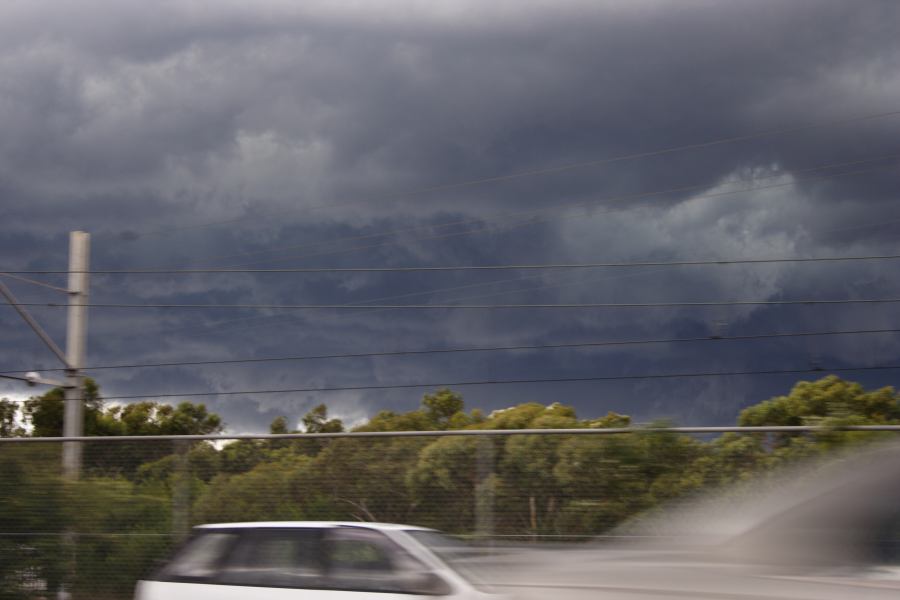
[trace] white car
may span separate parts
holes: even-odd
[[[194,528],[192,536],[168,564],[148,579],[138,582],[135,600],[230,600],[234,599],[277,600],[285,599],[336,600],[370,597],[384,600],[436,596],[465,600],[481,600],[498,597],[478,588],[440,558],[441,550],[455,545],[453,540],[433,530],[402,525],[340,522],[255,522],[205,525]]]

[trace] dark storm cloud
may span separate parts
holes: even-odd
[[[855,122],[653,157],[461,187],[448,184],[898,109],[900,48],[894,30],[900,11],[895,2],[780,1],[476,2],[225,2],[213,9],[191,2],[142,3],[83,0],[65,5],[37,2],[0,7],[0,249],[4,268],[64,266],[67,231],[80,228],[94,233],[93,264],[99,267],[480,264],[893,254],[898,221],[896,158],[844,167],[868,172],[828,179],[814,167],[899,154],[900,117]],[[869,307],[515,311],[342,312],[92,310],[90,362],[98,364],[357,352],[395,349],[669,337],[895,326],[892,306]],[[886,297],[899,295],[895,263],[466,274],[95,277],[92,297],[99,302],[250,303],[647,302],[746,299]],[[566,377],[897,362],[900,349],[891,335],[620,348],[616,349],[344,360],[96,373],[108,395],[548,377]],[[785,390],[794,378],[745,378],[463,388],[470,405],[496,408],[524,400],[571,402],[586,416],[616,409],[645,419],[667,416],[695,423],[729,422],[739,407]],[[261,430],[279,413],[295,419],[321,399],[351,421],[383,408],[409,410],[420,390],[208,398],[234,431]],[[48,355],[11,313],[3,313],[3,369],[49,367]],[[60,340],[62,313],[43,308],[38,314]],[[52,292],[15,285],[22,298],[53,298]],[[891,383],[889,372],[866,383]]]

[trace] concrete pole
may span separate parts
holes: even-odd
[[[89,278],[89,256],[90,234],[83,232],[75,231],[70,233],[69,277],[68,284],[69,298],[66,355],[67,362],[63,433],[64,437],[82,436],[84,429],[84,384],[80,369],[84,368],[86,348],[87,311]],[[81,468],[82,449],[80,442],[63,442],[63,474],[68,479],[78,479]]]

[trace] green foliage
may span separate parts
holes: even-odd
[[[0,447],[0,530],[4,534],[0,539],[0,599],[28,598],[26,587],[33,580],[45,581],[54,586],[60,582],[63,574],[62,564],[64,559],[58,543],[58,535],[65,525],[63,514],[64,494],[62,483],[56,475],[60,469],[58,449],[44,446],[6,445]]]
[[[32,435],[39,437],[56,437],[62,435],[64,406],[64,390],[60,388],[54,388],[40,396],[35,396],[26,401],[24,405],[24,415],[26,419],[32,426]],[[102,401],[99,396],[99,387],[93,379],[86,378],[84,384],[84,409],[85,423],[84,430],[86,435],[105,435],[104,422],[102,418]]]
[[[167,497],[142,494],[132,483],[122,479],[90,478],[75,482],[63,482],[60,476],[59,446],[28,446],[2,447],[0,454],[0,533],[0,598],[20,598],[35,597],[26,588],[42,584],[53,593],[65,579],[76,597],[105,599],[131,596],[136,579],[158,558],[167,552],[171,542],[169,534],[170,502]]]
[[[857,383],[845,381],[834,374],[813,382],[799,381],[787,396],[779,396],[743,410],[739,418],[739,424],[745,426],[784,425],[818,425],[828,427],[859,425],[900,424],[900,398],[891,386],[868,392]],[[871,433],[826,431],[810,436],[799,436],[787,434],[772,436],[771,444],[778,449],[783,460],[789,460],[794,454],[799,458],[816,451],[822,451],[873,440],[883,436]],[[814,439],[814,450],[809,450],[807,437]]]
[[[220,432],[223,427],[220,417],[208,411],[205,405],[183,402],[175,406],[154,402],[139,402],[123,406],[105,407],[99,387],[93,379],[85,378],[85,436],[126,436],[207,434]],[[84,463],[87,470],[96,474],[133,476],[142,464],[158,460],[172,452],[171,442],[128,442],[116,444],[116,452],[111,452],[105,444],[87,444],[84,451]],[[32,427],[31,435],[41,437],[57,437],[62,435],[64,404],[64,389],[54,388],[40,396],[35,396],[26,401],[24,407],[24,417]]]
[[[441,429],[447,429],[456,415],[463,415],[463,420],[457,421],[464,426],[465,422],[463,413],[464,405],[463,397],[459,394],[445,388],[433,394],[427,394],[423,397],[422,404],[423,409],[428,419],[432,421],[436,428]]]
[[[307,433],[331,433],[342,432],[344,429],[341,419],[328,419],[327,408],[323,403],[315,407],[302,418],[304,429]]]
[[[11,533],[48,533],[48,537],[0,537],[0,588],[0,598],[12,597],[35,577],[53,587],[70,571],[72,555],[79,558],[77,589],[94,598],[126,596],[137,573],[171,544],[190,522],[290,519],[389,521],[427,525],[452,532],[576,536],[598,534],[671,501],[708,488],[739,483],[798,460],[873,439],[873,434],[830,431],[814,434],[727,434],[708,440],[662,432],[652,426],[635,433],[528,435],[496,437],[441,437],[281,440],[240,440],[221,445],[199,442],[134,443],[86,444],[87,479],[68,487],[59,480],[58,448],[0,447],[0,531]],[[526,402],[486,415],[476,409],[467,414],[462,396],[444,388],[423,397],[420,408],[406,413],[382,411],[354,430],[363,432],[525,429],[618,429],[631,427],[630,417],[612,412],[596,418],[580,420],[572,406]],[[815,382],[800,382],[788,393],[743,410],[740,425],[821,425],[900,423],[900,403],[892,387],[871,391],[831,375]],[[221,420],[202,405],[183,403],[175,407],[146,402],[105,409],[97,386],[91,382],[86,420],[90,432],[117,435],[207,433],[221,430]],[[61,426],[62,390],[54,390],[26,402],[24,415],[37,435],[57,434]],[[305,433],[343,432],[344,425],[319,404],[299,420]],[[20,435],[15,407],[0,401],[0,426],[4,435]],[[81,532],[74,555],[59,543],[61,531]],[[288,433],[288,418],[278,417],[270,428],[273,433]]]
[[[219,473],[224,471],[223,465],[224,459],[221,453],[207,442],[178,442],[189,446],[186,452],[182,451],[166,455],[159,459],[141,464],[137,469],[132,478],[142,489],[152,493],[165,494],[170,494],[175,486],[185,474],[191,479],[199,483],[208,483]]]
[[[109,429],[119,429],[122,435],[200,435],[220,432],[222,428],[220,416],[209,412],[204,404],[195,404],[188,402],[183,402],[174,407],[169,405],[152,402],[141,402],[121,407],[113,407],[104,412],[104,416],[110,419]]]
[[[527,429],[536,418],[542,415],[547,411],[547,407],[535,402],[521,404],[513,407],[493,412],[485,423],[485,428],[492,429]]]
[[[204,404],[183,402],[175,406],[154,402],[140,402],[122,406],[105,407],[97,382],[86,377],[84,395],[85,435],[111,436],[124,435],[178,435],[215,433],[223,430],[220,416],[208,411]],[[57,437],[62,435],[64,404],[64,389],[54,388],[44,394],[30,398],[24,404],[24,417],[32,427],[32,435],[39,437]]]
[[[490,440],[461,437],[443,437],[424,447],[417,460],[405,477],[405,482],[416,504],[418,521],[425,525],[451,532],[466,532],[472,530],[475,519],[473,499],[475,490],[479,480],[476,464],[479,443],[494,443]]]
[[[221,472],[231,474],[247,472],[262,462],[267,459],[267,448],[265,444],[258,440],[237,440],[225,445],[219,453]]]
[[[420,410],[399,414],[392,411],[380,411],[366,423],[355,428],[354,431],[427,431],[435,429],[435,424],[427,415],[424,411]]]
[[[631,419],[628,415],[623,415],[613,412],[608,412],[606,416],[595,419],[588,422],[586,426],[593,428],[623,428],[631,426]]]
[[[237,474],[223,474],[216,476],[200,495],[194,506],[194,519],[200,522],[224,522],[266,520],[301,520],[306,518],[296,487],[297,473],[309,467],[310,458],[305,456],[293,456],[276,462],[263,463],[246,472]]]
[[[285,434],[289,433],[289,430],[286,417],[280,416],[273,420],[270,426],[269,430],[271,434]]]
[[[305,483],[307,489],[326,491],[334,501],[336,510],[350,520],[401,522],[409,521],[415,504],[405,484],[406,475],[415,463],[423,447],[427,445],[427,440],[416,438],[390,438],[365,440],[347,439],[333,440],[316,458],[309,478]]]
[[[774,398],[743,410],[738,418],[741,426],[782,425],[826,424],[829,419],[858,420],[871,424],[883,424],[894,423],[900,420],[900,400],[892,387],[886,387],[868,393],[857,383],[845,381],[836,376],[831,375],[814,382],[798,382],[788,395]]]
[[[18,409],[18,404],[3,397],[0,401],[0,437],[19,437],[25,434],[24,429],[17,423]]]
[[[133,591],[134,583],[156,560],[167,553],[174,539],[169,535],[171,510],[169,498],[143,494],[130,482],[121,478],[92,478],[69,484],[67,488],[65,511],[69,528],[74,534],[75,579],[72,583],[75,597],[110,598],[128,597]]]

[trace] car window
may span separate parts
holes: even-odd
[[[299,529],[261,530],[247,531],[223,565],[216,581],[223,584],[275,587],[309,588],[320,587],[324,570],[319,543],[320,531],[315,529]]]
[[[228,532],[205,532],[196,534],[176,553],[174,557],[156,576],[159,580],[189,581],[200,581],[208,579],[215,574],[218,565],[237,538],[236,534]]]
[[[398,592],[409,591],[410,586],[429,569],[382,533],[361,528],[347,527],[329,531],[324,543],[328,587],[335,589],[366,591]]]

